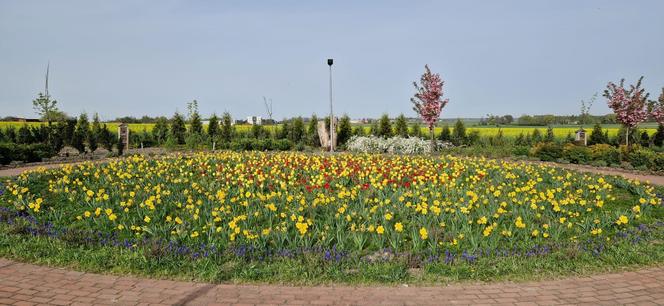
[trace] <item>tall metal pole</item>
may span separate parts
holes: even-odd
[[[329,87],[330,93],[329,91],[330,99],[330,152],[334,152],[334,142],[335,138],[334,136],[335,132],[334,123],[333,106],[332,101],[333,101],[332,96],[332,69],[333,59],[328,59],[327,64],[328,62],[329,70]]]

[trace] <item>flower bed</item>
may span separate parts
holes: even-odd
[[[639,223],[639,219],[662,207],[650,186],[615,178],[607,178],[546,167],[474,158],[360,155],[346,154],[330,156],[295,153],[222,153],[148,159],[138,156],[101,165],[89,164],[65,166],[61,169],[39,171],[8,182],[0,205],[55,228],[111,237],[119,241],[159,240],[174,245],[190,246],[202,244],[220,249],[235,249],[241,246],[257,250],[293,250],[302,249],[367,254],[388,248],[393,251],[423,254],[439,254],[486,249],[524,249],[601,237],[610,239]],[[634,203],[622,201],[626,193],[633,195]]]

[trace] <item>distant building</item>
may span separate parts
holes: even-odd
[[[262,117],[258,116],[248,116],[247,119],[247,123],[251,125],[262,125]]]
[[[40,122],[40,120],[38,119],[24,118],[18,117],[14,117],[8,116],[10,117],[6,117],[1,121],[19,122]]]

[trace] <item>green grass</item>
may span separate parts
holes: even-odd
[[[598,256],[585,252],[580,252],[572,246],[557,251],[545,256],[528,257],[516,256],[505,258],[483,258],[474,263],[457,263],[453,264],[437,263],[424,265],[422,269],[410,269],[405,260],[371,264],[359,261],[338,263],[328,263],[314,257],[304,257],[296,260],[288,259],[265,262],[251,262],[230,258],[208,258],[196,260],[184,260],[180,258],[151,258],[141,251],[129,251],[111,247],[88,247],[72,245],[56,239],[10,234],[8,226],[2,224],[0,231],[5,234],[0,237],[0,256],[43,265],[68,268],[73,270],[105,274],[134,275],[149,277],[210,282],[259,283],[282,283],[305,285],[338,283],[351,284],[393,284],[404,283],[423,284],[474,281],[523,281],[559,278],[572,275],[586,275],[599,272],[633,269],[661,264],[664,260],[664,236],[661,228],[646,241],[636,244],[625,241],[611,246]]]

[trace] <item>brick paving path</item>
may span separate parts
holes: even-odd
[[[638,271],[599,275],[588,277],[536,282],[457,285],[429,287],[360,287],[338,286],[303,287],[265,285],[240,285],[224,284],[218,285],[177,281],[144,279],[133,277],[99,275],[38,266],[16,262],[0,258],[0,305],[212,305],[288,304],[297,305],[450,305],[464,304],[481,305],[551,305],[555,304],[622,305],[626,304],[647,305],[664,305],[664,267],[649,268]]]

